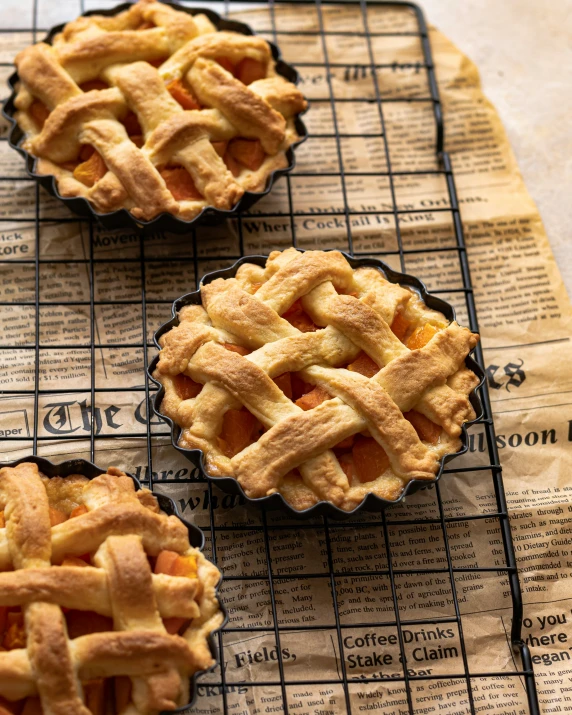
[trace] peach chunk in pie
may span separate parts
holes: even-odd
[[[202,305],[187,305],[178,313],[179,324],[160,337],[161,351],[155,376],[166,388],[159,411],[181,426],[180,447],[202,450],[209,475],[236,477],[248,497],[261,498],[279,491],[296,510],[301,510],[326,500],[345,510],[353,510],[369,492],[394,501],[412,479],[434,480],[444,454],[458,452],[463,423],[475,418],[468,396],[478,383],[476,375],[465,366],[465,358],[478,342],[478,336],[427,307],[415,292],[386,280],[378,267],[352,268],[341,252],[301,251],[292,248],[271,253],[264,267],[244,262],[231,279],[216,279],[201,287]]]
[[[47,479],[33,462],[0,469],[0,713],[18,715],[138,713],[147,715],[177,708],[189,702],[190,676],[214,664],[207,638],[223,621],[215,591],[221,574],[190,542],[187,527],[175,516],[164,515],[152,493],[144,489],[136,491],[132,479],[111,466],[107,473],[90,480],[80,475]]]
[[[271,172],[289,166],[285,151],[299,139],[294,120],[308,105],[294,85],[278,74],[269,44],[261,37],[217,29],[205,14],[191,15],[155,0],[140,0],[116,16],[89,15],[68,23],[49,45],[42,42],[24,49],[15,59],[19,77],[16,100],[16,120],[27,136],[23,147],[37,158],[35,173],[55,176],[59,193],[65,197],[84,197],[100,214],[127,208],[137,220],[149,220],[166,211],[188,221],[208,206],[230,211],[246,191],[263,192]]]

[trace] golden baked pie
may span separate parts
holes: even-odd
[[[386,280],[378,267],[352,267],[341,252],[299,251],[291,248],[270,254],[265,267],[243,262],[232,279],[217,279],[201,287],[202,305],[185,305],[178,314],[179,324],[160,337],[161,351],[154,376],[165,387],[160,412],[181,426],[180,447],[202,450],[208,475],[236,477],[248,498],[260,498],[279,492],[298,511],[325,500],[346,511],[357,507],[369,492],[388,500],[396,500],[411,479],[434,480],[444,455],[458,451],[463,423],[475,418],[468,396],[479,382],[464,360],[477,343],[479,337],[426,306],[416,293]]]
[[[198,550],[190,546],[187,528],[177,517],[162,513],[154,496],[147,490],[135,491],[133,480],[116,468],[91,480],[79,475],[47,479],[34,463],[21,463],[17,467],[0,469],[0,631],[0,711],[23,715],[54,714],[156,713],[189,703],[189,676],[214,664],[206,637],[223,622],[215,593],[220,573]]]
[[[15,59],[20,81],[16,98],[16,119],[26,136],[24,148],[37,158],[36,173],[56,176],[59,193],[65,197],[85,197],[100,214],[127,208],[136,219],[149,220],[166,211],[188,221],[209,205],[221,210],[231,210],[246,191],[263,192],[271,172],[289,165],[284,151],[298,139],[294,120],[308,105],[296,87],[277,73],[269,44],[260,37],[220,30],[203,14],[191,15],[154,0],[141,0],[116,16],[85,15],[67,24],[50,45],[41,42],[25,49]]]

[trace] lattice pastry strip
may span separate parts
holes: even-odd
[[[15,58],[21,82],[16,100],[17,120],[27,135],[24,147],[38,158],[37,172],[56,176],[60,195],[86,197],[98,211],[105,213],[127,207],[136,218],[148,220],[165,211],[189,220],[208,205],[224,210],[232,208],[246,191],[263,191],[270,173],[287,165],[285,151],[297,138],[294,120],[307,104],[296,87],[277,74],[269,46],[262,38],[223,31],[219,32],[205,15],[191,16],[154,0],[140,0],[128,10],[112,18],[97,16],[83,17],[67,25],[50,46],[41,43],[27,48]],[[81,157],[89,146],[98,153],[81,163]]]
[[[177,518],[161,513],[153,496],[146,490],[135,492],[132,480],[115,468],[90,481],[80,476],[48,480],[40,475],[36,464],[26,463],[0,470],[0,501],[7,527],[0,529],[0,607],[22,607],[25,625],[25,646],[0,652],[0,694],[9,700],[39,697],[44,715],[78,713],[108,712],[102,694],[96,708],[88,699],[92,681],[122,676],[131,678],[132,686],[117,713],[150,713],[174,709],[188,702],[190,674],[211,666],[213,661],[205,637],[223,621],[214,592],[220,575],[189,542],[187,529]],[[63,610],[86,611],[113,618],[113,631],[85,633],[70,639]],[[163,553],[187,558],[197,565],[192,578],[151,572],[148,556],[155,557]],[[190,623],[182,635],[166,631],[165,619]],[[74,502],[80,513],[51,527],[54,514],[65,514]],[[92,566],[76,557],[91,552]]]
[[[210,475],[235,475],[249,497],[261,497],[280,491],[299,509],[325,499],[350,510],[370,491],[393,500],[411,479],[434,479],[442,455],[458,450],[462,423],[475,417],[467,396],[479,381],[464,365],[465,358],[477,341],[477,336],[429,308],[413,292],[385,281],[379,269],[366,267],[353,270],[341,253],[288,250],[271,254],[264,269],[247,263],[239,268],[235,279],[217,279],[201,288],[203,306],[186,306],[179,314],[180,325],[161,337],[161,351],[156,377],[166,386],[161,411],[183,427],[180,445],[203,450]],[[244,407],[260,422],[263,433],[230,455],[224,437],[226,414]],[[292,376],[320,390],[318,403],[308,405],[307,398],[294,401],[283,390],[285,376]],[[376,453],[380,472],[362,481],[354,466]],[[180,395],[180,374],[198,383],[193,395]],[[287,318],[295,305],[309,326]]]

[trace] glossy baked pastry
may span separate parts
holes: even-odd
[[[113,16],[94,15],[78,17],[54,37],[52,45],[38,43],[19,53],[15,60],[20,82],[15,100],[17,121],[27,136],[23,147],[37,158],[35,173],[55,176],[61,197],[84,197],[101,215],[125,208],[138,220],[149,221],[164,211],[189,221],[207,207],[230,211],[246,191],[262,192],[271,173],[288,165],[285,150],[298,139],[294,120],[306,107],[306,102],[295,86],[277,73],[269,44],[260,37],[220,30],[203,14],[192,15],[154,0],[140,0],[125,11]]]
[[[201,287],[202,305],[185,305],[178,314],[179,324],[162,335],[155,379],[165,387],[159,411],[181,427],[180,448],[202,450],[208,475],[236,477],[248,498],[261,498],[278,492],[297,510],[303,510],[325,500],[346,511],[356,508],[370,492],[390,502],[397,499],[411,480],[434,480],[444,455],[459,451],[463,423],[475,418],[468,396],[480,381],[464,361],[479,337],[426,306],[417,294],[385,279],[378,267],[352,267],[341,252],[301,251],[292,248],[271,254],[264,267],[247,262],[240,265],[233,279],[216,279]]]
[[[152,493],[145,489],[135,490],[133,480],[115,467],[91,480],[81,475],[49,478],[40,473],[36,463],[26,462],[0,470],[0,623],[2,648],[0,652],[0,695],[7,710],[25,715],[71,713],[102,715],[106,713],[155,713],[176,708],[189,702],[189,677],[214,663],[206,638],[223,621],[215,592],[221,574],[197,549],[190,546],[188,528],[175,516],[164,515]]]

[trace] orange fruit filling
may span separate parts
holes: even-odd
[[[83,505],[79,505],[75,507],[74,507],[70,513],[70,514],[69,518],[73,518],[79,516],[80,516],[88,512],[87,506]]]
[[[83,559],[75,556],[68,555],[64,557],[64,558],[61,564],[62,566],[77,567],[84,567],[89,566],[89,563]]]
[[[179,374],[174,377],[173,380],[175,386],[175,390],[180,399],[185,400],[196,397],[202,389],[203,385],[194,381],[189,377],[183,374]]]
[[[49,511],[50,523],[52,527],[67,521],[67,517],[66,514],[59,510],[49,506]]]
[[[239,175],[242,170],[242,166],[238,162],[238,161],[231,156],[228,151],[223,155],[223,160],[226,165],[226,167],[235,178]]]
[[[22,709],[23,705],[23,701],[10,701],[0,695],[0,715],[19,715]]]
[[[266,156],[263,148],[259,140],[255,139],[234,138],[229,142],[227,152],[235,161],[252,171],[258,170],[262,164]]]
[[[5,650],[17,649],[26,647],[26,633],[24,623],[24,618],[20,608],[16,610],[9,610],[5,607],[7,611],[5,618],[5,630],[3,635],[2,646]]]
[[[266,78],[266,67],[262,62],[246,57],[238,65],[236,69],[236,76],[243,84],[248,85],[255,81]]]
[[[230,409],[224,414],[221,432],[217,439],[220,450],[230,459],[258,439],[261,427],[260,423],[256,417],[249,412],[245,407],[239,410]]]
[[[168,58],[166,55],[165,57],[161,57],[153,60],[147,60],[148,64],[156,68],[160,67]]]
[[[434,336],[439,330],[427,322],[423,327],[416,329],[407,341],[406,345],[411,350],[419,349],[425,346]]]
[[[356,372],[370,378],[379,372],[380,368],[363,350],[358,356],[354,362],[350,363],[347,367],[348,370]]]
[[[201,108],[200,103],[194,95],[191,90],[186,87],[180,79],[170,81],[166,86],[167,90],[171,95],[181,106],[184,110],[197,110]]]
[[[308,314],[304,310],[300,300],[297,300],[283,313],[281,317],[288,321],[292,326],[303,332],[312,332],[318,330],[318,326],[316,326]]]
[[[354,443],[354,435],[350,435],[350,436],[341,441],[335,445],[333,449],[338,450],[347,450],[351,449]]]
[[[94,612],[86,611],[82,611],[70,609],[65,615],[69,637],[73,639],[96,632],[102,632],[113,631],[113,622],[111,618]]]
[[[49,116],[50,112],[46,106],[39,100],[37,99],[33,101],[28,110],[34,122],[40,130],[42,129],[48,116]]]
[[[188,619],[177,617],[162,618],[163,624],[167,632],[171,635],[175,635],[181,630],[182,626],[188,623]]]
[[[211,143],[213,147],[217,153],[221,158],[224,157],[228,145],[228,141],[212,141]]]
[[[341,455],[338,459],[339,463],[347,478],[350,485],[354,484],[358,479],[356,470],[352,455],[349,453]]]
[[[108,89],[109,85],[105,82],[99,79],[93,79],[95,80],[90,80],[83,83],[78,87],[84,92],[88,92],[94,90],[101,90]]]
[[[291,373],[287,372],[280,375],[274,378],[275,383],[284,394],[284,395],[290,399],[292,399],[293,395],[292,380]]]
[[[315,388],[298,399],[297,399],[295,403],[305,411],[313,409],[323,402],[332,398],[329,393],[319,386],[316,386]]]
[[[228,350],[235,353],[245,356],[253,352],[247,348],[235,344],[225,343],[222,345]]]
[[[390,327],[392,331],[396,336],[402,342],[410,326],[409,322],[404,318],[400,312],[397,312],[394,317],[394,318]]]
[[[362,482],[369,482],[379,477],[389,466],[389,459],[386,453],[383,449],[374,439],[370,438],[359,437],[355,442],[352,448],[352,455],[355,468],[358,479]]]
[[[235,178],[239,176],[242,170],[242,166],[227,150],[223,156],[223,160],[229,170]]]
[[[74,178],[90,188],[94,186],[107,172],[107,167],[103,159],[99,153],[95,149],[89,158],[78,165],[73,172]]]
[[[43,709],[39,697],[28,697],[24,702],[23,708],[20,715],[43,715]]]
[[[142,129],[135,113],[133,112],[128,112],[122,122],[129,136],[133,136],[142,135]]]
[[[105,690],[106,692],[105,682],[104,678],[85,682],[83,686],[86,708],[94,715],[104,715],[106,703]]]
[[[198,574],[197,558],[193,555],[181,555],[169,550],[163,550],[157,557],[154,570],[154,574],[165,574],[178,577],[197,578]],[[163,623],[168,633],[173,635],[179,632],[184,625],[188,623],[188,619],[174,617],[163,619]]]
[[[347,295],[353,297],[358,297],[358,293],[354,291],[348,292],[344,289],[338,286],[334,286],[334,290],[335,288],[337,294],[340,295]]]
[[[168,550],[164,550],[159,553],[155,562],[154,573],[157,574],[163,573],[164,574],[171,575],[171,569],[178,555],[176,552]]]
[[[295,401],[307,393],[312,391],[315,387],[311,384],[306,382],[296,373],[291,373],[292,395],[292,399]]]
[[[113,678],[114,691],[115,711],[117,713],[122,713],[131,700],[132,686],[132,680],[127,676],[120,676]]]
[[[441,427],[430,420],[423,414],[414,410],[404,413],[404,417],[412,424],[421,440],[433,444],[437,444],[441,434]]]
[[[80,162],[85,162],[91,158],[95,151],[94,147],[88,144],[80,146],[79,158]]]
[[[190,200],[191,201],[204,199],[197,189],[191,176],[184,167],[175,167],[171,168],[167,167],[160,170],[159,172],[165,181],[167,187],[175,199],[178,201]]]
[[[182,555],[176,554],[176,558],[170,563],[170,567],[168,573],[173,576],[192,578],[197,578],[198,573],[197,566],[197,558],[193,555]],[[155,572],[160,573],[160,570]]]
[[[222,67],[229,72],[234,76],[236,71],[235,65],[232,62],[228,57],[222,56],[214,58],[217,63]]]

